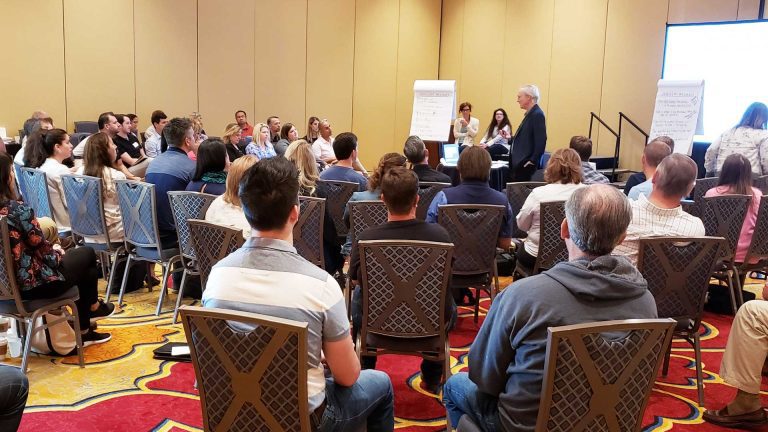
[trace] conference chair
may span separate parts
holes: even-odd
[[[546,182],[511,182],[506,184],[506,194],[512,210],[512,214],[516,216],[522,208],[527,198],[533,189],[537,187],[546,185]],[[520,230],[517,226],[516,220],[513,220],[513,238],[523,238],[527,236],[526,232]]]
[[[699,333],[710,276],[723,252],[727,249],[727,241],[721,237],[659,237],[640,239],[637,268],[646,280],[655,300],[659,318],[673,318],[676,322],[674,330],[675,336],[685,339],[694,349],[696,368],[696,376],[699,406],[704,406],[704,397],[700,340]],[[667,349],[662,374],[667,375],[671,350]]]
[[[358,183],[340,181],[318,180],[318,189],[326,199],[326,206],[336,229],[338,241],[343,244],[347,237],[348,229],[344,221],[344,211],[350,198],[354,192],[358,191],[359,187]]]
[[[89,136],[93,134],[85,132],[84,132],[81,132],[77,133],[73,133],[70,137],[70,143],[72,144],[73,148],[78,146],[80,142],[84,140],[84,139]]]
[[[155,186],[148,183],[126,180],[115,180],[125,237],[125,249],[128,254],[126,268],[129,269],[132,261],[144,261],[159,264],[163,270],[161,289],[156,310],[156,315],[160,314],[167,289],[168,277],[174,263],[181,262],[180,252],[178,247],[163,249],[160,239],[157,218]],[[123,276],[118,301],[121,306],[129,273],[127,270]]]
[[[535,264],[533,268],[529,269],[525,267],[518,261],[516,265],[515,272],[523,277],[531,276],[553,267],[558,263],[568,260],[568,252],[564,241],[560,235],[561,224],[565,217],[564,201],[550,201],[540,203],[540,232],[539,249]]]
[[[322,198],[299,196],[299,203],[300,207],[299,214],[299,219],[293,229],[294,246],[302,257],[321,268],[325,268],[323,245],[323,240],[325,217],[325,211],[326,199]]]
[[[723,256],[719,259],[713,275],[718,280],[727,282],[731,300],[732,309],[734,314],[743,302],[742,289],[734,262],[734,258],[742,226],[751,201],[751,195],[725,195],[721,196],[702,198],[700,209],[702,213],[701,218],[705,228],[706,235],[726,238],[727,248],[723,250]]]
[[[202,409],[204,430],[236,432],[265,431],[292,431],[309,432],[311,428],[308,403],[308,370],[307,323],[224,309],[183,306],[180,310],[185,333],[194,367]]]
[[[431,182],[419,182],[419,190],[418,188],[419,201],[417,205],[416,218],[420,220],[425,220],[430,206],[437,194],[444,189],[453,186],[449,183]]]
[[[641,428],[643,417],[664,353],[670,345],[675,321],[670,319],[637,319],[587,323],[549,328],[541,399],[535,430],[539,432],[637,431]],[[461,432],[481,431],[466,414],[461,419],[457,430]]]
[[[204,291],[211,270],[216,263],[230,254],[242,246],[244,242],[241,230],[196,219],[189,219],[187,222],[189,229],[192,249],[196,251],[196,262],[201,281],[201,286]]]
[[[127,260],[124,254],[125,249],[122,241],[115,241],[110,237],[105,216],[103,201],[103,182],[102,178],[80,175],[62,175],[62,183],[66,199],[69,204],[67,209],[70,219],[72,232],[76,239],[81,238],[83,245],[93,248],[100,256],[102,272],[107,283],[105,301],[109,302],[116,268],[119,262]]]
[[[53,214],[50,203],[50,194],[48,189],[46,173],[38,169],[24,167],[20,167],[20,178],[19,182],[22,187],[25,203],[33,209],[37,218],[43,217],[47,217],[55,220]]]
[[[451,318],[446,313],[454,244],[433,242],[400,240],[380,240],[375,241],[360,241],[358,245],[361,263],[362,324],[357,336],[356,348],[360,358],[365,355],[402,354],[419,356],[424,359],[442,362],[444,380],[451,376],[450,361],[450,350],[447,325]]]
[[[753,180],[753,186],[761,191],[762,194],[768,194],[768,175],[765,175],[758,177]]]
[[[92,121],[74,121],[74,133],[85,133],[94,134],[99,132],[98,122]]]
[[[452,270],[453,277],[451,283],[451,289],[475,288],[474,321],[478,322],[480,295],[481,291],[487,291],[492,302],[499,290],[498,274],[495,259],[499,233],[506,210],[505,206],[470,204],[444,205],[438,207],[438,223],[448,231],[455,246],[454,264]]]
[[[169,191],[168,195],[171,208],[175,223],[181,255],[181,260],[183,267],[183,271],[176,302],[172,322],[175,323],[177,318],[188,276],[195,275],[199,275],[197,264],[196,249],[192,245],[189,226],[187,222],[190,219],[196,219],[201,220],[205,218],[205,214],[207,210],[216,197],[215,195],[188,191]]]
[[[742,263],[736,263],[737,279],[741,283],[743,279],[750,271],[756,271],[764,273],[768,267],[768,195],[761,198],[755,226],[749,247]]]
[[[79,298],[78,288],[74,286],[59,296],[50,299],[22,300],[21,291],[17,283],[16,270],[10,243],[8,221],[5,216],[0,216],[0,277],[0,316],[12,318],[25,329],[21,369],[26,374],[32,337],[37,332],[46,330],[64,321],[70,321],[75,331],[78,356],[80,368],[84,367],[83,346],[80,329],[78,311],[75,303]],[[42,321],[43,314],[54,311],[60,311],[61,317],[49,322]],[[33,325],[36,321],[42,325]]]
[[[691,214],[700,218],[703,213],[703,199],[706,192],[716,186],[719,180],[719,177],[707,177],[703,178],[697,179],[692,193],[694,204]]]
[[[372,201],[351,201],[347,203],[350,224],[348,233],[350,238],[350,242],[354,245],[361,233],[369,228],[381,225],[386,223],[388,219],[388,212],[386,206],[383,201]]]

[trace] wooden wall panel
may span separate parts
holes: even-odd
[[[759,12],[760,0],[739,0],[737,14],[737,20],[754,20],[758,19]]]
[[[732,21],[738,18],[739,0],[669,0],[668,19],[669,24],[723,21]]]

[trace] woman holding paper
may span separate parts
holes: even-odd
[[[721,170],[726,159],[732,154],[740,154],[747,158],[751,164],[753,174],[758,176],[768,174],[768,131],[766,127],[768,120],[768,108],[764,103],[754,102],[747,109],[743,115],[741,121],[734,127],[721,134],[709,147],[706,152],[704,165],[708,176],[716,176]]]
[[[476,117],[471,117],[472,104],[468,102],[464,102],[459,105],[460,116],[455,120],[454,125],[453,133],[455,141],[460,147],[460,151],[466,146],[470,146],[474,145],[474,141],[479,129],[479,121]]]

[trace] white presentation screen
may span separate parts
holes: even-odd
[[[696,140],[711,141],[724,131],[736,124],[749,104],[756,101],[768,103],[768,21],[755,22],[712,24],[668,25],[663,73],[663,78],[670,80],[705,80],[703,107],[704,134],[696,136]]]

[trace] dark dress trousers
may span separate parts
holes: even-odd
[[[531,176],[536,170],[541,157],[545,150],[547,137],[546,131],[545,116],[540,107],[536,104],[526,114],[519,126],[514,136],[510,156],[509,164],[511,180],[515,182],[524,181],[530,181]],[[529,162],[533,163],[525,168],[524,165]]]

